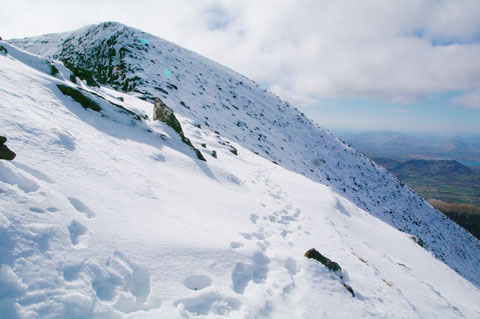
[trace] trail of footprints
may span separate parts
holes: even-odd
[[[73,220],[67,228],[70,235],[70,239],[71,243],[75,246],[79,243],[79,237],[86,234],[88,229],[82,223],[77,220]],[[70,203],[75,209],[78,212],[90,219],[95,217],[94,212],[86,205],[81,201],[73,197],[67,197]]]
[[[256,226],[256,230],[252,232],[239,233],[246,242],[234,241],[230,242],[230,250],[242,250],[248,242],[254,242],[259,249],[249,259],[235,262],[231,275],[233,293],[243,295],[245,291],[254,285],[267,285],[265,298],[272,300],[276,294],[288,294],[295,285],[293,278],[297,272],[297,263],[292,257],[285,260],[271,259],[267,256],[270,249],[282,249],[282,245],[293,246],[293,241],[302,229],[302,219],[301,212],[291,206],[286,195],[278,185],[273,184],[261,174],[258,179],[263,181],[268,188],[267,192],[282,209],[277,210],[266,216],[260,216],[254,213],[249,216],[250,222]],[[161,301],[150,296],[150,274],[148,270],[139,266],[130,260],[119,251],[115,251],[105,264],[93,259],[87,259],[78,264],[64,265],[61,271],[66,282],[73,282],[81,276],[89,280],[97,298],[103,302],[113,303],[114,308],[124,313],[129,313],[140,310],[146,310],[160,307]],[[198,295],[192,297],[179,299],[172,303],[179,310],[180,314],[191,315],[206,315],[211,314],[226,315],[233,311],[240,309],[242,303],[236,298],[224,295],[213,289],[206,289],[212,286],[212,279],[208,276],[200,274],[187,276],[183,282],[184,287],[191,291],[198,291]],[[77,246],[88,231],[87,227],[82,223],[81,218],[72,220],[67,227],[72,245]],[[74,210],[79,213],[82,218],[93,219],[95,215],[94,211],[83,202],[75,197],[67,197],[68,201]],[[32,180],[22,176],[22,185],[25,191],[29,192],[36,191],[40,188],[38,184]],[[30,211],[35,214],[55,213],[60,210],[55,207],[42,208],[38,207],[30,207]],[[41,175],[36,172],[35,177],[45,182],[52,183],[48,176]],[[29,175],[34,171],[25,167],[16,167],[23,170]],[[280,263],[282,267],[268,267],[272,264]],[[275,239],[276,246],[272,248],[271,239]],[[271,271],[269,269],[283,269],[283,272]]]
[[[50,177],[43,173],[20,162],[14,162],[10,165],[0,163],[0,181],[8,184],[12,186],[17,187],[26,194],[39,191],[42,193],[40,184],[39,183],[54,184]],[[70,239],[73,245],[77,245],[79,241],[79,237],[85,234],[88,229],[78,221],[73,219],[71,223],[67,228],[70,234]],[[66,197],[75,210],[90,219],[95,217],[94,212],[85,204],[81,201],[73,197]],[[52,206],[45,208],[34,206],[29,207],[30,212],[37,214],[55,213],[61,210],[60,209]]]
[[[79,237],[87,233],[87,229],[80,221],[73,219],[67,228],[69,232],[70,238],[71,243],[75,246],[79,243]],[[68,197],[69,201],[75,209],[75,210],[88,218],[93,218],[95,215],[91,209],[79,200],[72,197]],[[61,210],[56,207],[49,207],[45,209],[38,207],[33,206],[28,209],[33,213],[38,214],[55,213]]]
[[[256,230],[249,233],[239,233],[247,241],[254,241],[258,249],[247,261],[237,261],[232,271],[232,288],[234,292],[241,295],[256,284],[263,284],[265,288],[265,313],[269,312],[271,301],[280,295],[285,296],[295,287],[294,277],[297,273],[297,261],[292,258],[268,258],[269,252],[275,252],[293,246],[294,241],[301,231],[308,233],[301,228],[304,221],[300,210],[293,207],[286,194],[279,185],[273,183],[265,176],[265,172],[259,172],[257,179],[263,182],[268,188],[267,192],[281,208],[276,210],[269,215],[261,217],[253,212],[249,217],[250,222],[256,226]],[[243,248],[246,244],[235,241],[230,243],[230,247],[237,250]]]
[[[141,310],[148,310],[160,307],[161,303],[157,298],[150,296],[151,290],[149,271],[133,262],[120,252],[116,250],[106,263],[91,259],[86,259],[76,264],[62,265],[59,270],[65,281],[74,285],[74,287],[82,282],[89,281],[96,296],[101,302],[113,303],[113,307],[120,312],[129,313]],[[26,195],[37,192],[45,197],[48,188],[41,187],[55,184],[47,175],[22,163],[16,162],[12,164],[0,163],[0,181],[22,190]],[[77,246],[89,229],[80,221],[85,218],[92,220],[95,216],[94,211],[86,204],[77,198],[71,196],[66,198],[74,213],[78,213],[78,218],[73,218],[66,228],[68,232],[70,241],[73,246]],[[33,227],[31,232],[35,238],[43,238],[37,246],[43,252],[47,249],[54,233],[44,233],[50,231],[53,227],[45,227]],[[193,290],[202,289],[210,285],[211,279],[205,276],[193,276],[185,280],[185,286]],[[62,210],[54,206],[44,207],[40,205],[32,205],[28,210],[33,214],[40,214],[56,213]],[[75,150],[75,142],[67,136],[59,134],[58,144],[70,151]],[[80,276],[83,280],[73,284]]]
[[[250,214],[249,219],[255,227],[255,231],[238,233],[244,241],[232,241],[229,245],[230,249],[238,252],[254,243],[258,248],[253,254],[246,259],[235,262],[231,273],[231,288],[235,294],[242,296],[250,289],[255,289],[255,285],[263,285],[265,289],[264,314],[268,313],[271,302],[279,296],[288,294],[295,286],[294,277],[297,273],[297,261],[292,258],[268,258],[269,252],[274,250],[292,246],[295,238],[302,229],[303,218],[300,211],[293,208],[286,195],[278,185],[272,185],[268,179],[262,175],[266,174],[261,172],[257,179],[264,182],[268,188],[267,192],[276,202],[282,208],[266,216],[260,216],[254,213]],[[233,311],[240,309],[241,304],[240,300],[233,297],[223,295],[214,289],[207,289],[205,293],[200,291],[212,286],[212,281],[207,275],[193,275],[185,279],[184,285],[188,290],[199,291],[197,296],[180,299],[174,302],[181,315],[207,315],[211,314],[226,315]]]

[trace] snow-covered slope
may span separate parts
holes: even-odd
[[[476,285],[480,287],[480,244],[475,238],[452,222],[389,173],[318,126],[288,104],[251,81],[227,68],[157,37],[117,23],[106,23],[85,27],[77,31],[10,41],[18,46],[35,53],[60,59],[72,67],[90,70],[88,75],[113,88],[130,92],[149,101],[156,97],[162,98],[169,107],[195,125],[202,128],[198,131],[215,131],[230,140],[289,170],[300,173],[314,181],[328,185],[363,209],[393,226],[422,240],[425,248]]]
[[[107,35],[118,30],[129,44],[146,37],[150,45],[137,47],[128,60],[132,70],[143,65],[145,71],[136,70],[138,92],[127,94],[104,87],[87,87],[84,82],[71,83],[71,72],[58,62],[51,62],[0,41],[9,53],[0,55],[0,125],[17,157],[12,163],[0,161],[0,314],[7,318],[166,318],[202,316],[252,318],[382,317],[387,318],[474,318],[480,314],[478,281],[479,243],[445,219],[394,178],[273,96],[238,74],[162,40],[118,24],[105,24],[80,31]],[[144,118],[151,115],[153,105],[134,96],[159,96],[176,111],[187,135],[208,161],[198,161],[194,153],[167,125]],[[319,263],[302,256],[312,246],[342,266],[343,280]],[[99,105],[101,112],[86,109],[59,90],[58,85],[71,87]],[[398,229],[409,227],[439,256],[471,282],[467,281]],[[56,36],[51,35],[49,49],[38,53],[53,54]],[[86,53],[95,40],[75,45]],[[343,283],[353,287],[355,298],[344,288]],[[51,63],[60,71],[52,77]],[[166,67],[173,73],[169,78],[164,72]],[[169,92],[161,94],[156,85]]]

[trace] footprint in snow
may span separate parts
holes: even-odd
[[[16,166],[18,168],[24,171],[38,179],[44,181],[44,182],[52,184],[53,182],[48,176],[40,171],[30,167],[24,164],[17,162],[12,162],[12,164]]]
[[[65,281],[70,282],[76,280],[83,269],[83,263],[81,263],[79,264],[64,265],[62,268],[63,274]]]
[[[45,210],[42,209],[37,207],[30,207],[29,210],[33,212],[41,214],[45,213]]]
[[[126,283],[126,287],[131,294],[136,298],[137,303],[144,303],[150,294],[151,285],[150,284],[150,274],[148,270],[144,268],[139,266],[133,262],[120,252],[116,251],[114,254],[114,257],[111,262],[111,266],[121,273]]]
[[[248,233],[238,233],[247,240],[251,240],[254,238],[258,239],[256,240],[261,240],[265,239],[265,229],[263,226],[259,226],[256,232]]]
[[[251,214],[250,216],[250,220],[253,224],[257,224],[256,223],[259,218],[259,216],[255,214]]]
[[[267,278],[268,268],[268,264],[270,261],[260,250],[252,256],[251,261],[247,263],[241,262],[236,263],[231,275],[233,288],[234,291],[239,294],[243,294],[250,281],[252,281],[255,283],[261,283]]]
[[[36,182],[29,178],[25,176],[20,172],[12,165],[8,163],[0,163],[0,182],[8,184],[12,186],[16,186],[24,192],[29,193],[37,191],[40,187]]]
[[[68,227],[68,229],[70,233],[70,239],[73,245],[77,245],[78,243],[78,237],[85,234],[87,230],[87,228],[79,222],[75,220],[74,219]]]
[[[160,301],[154,298],[152,300],[146,301],[150,294],[150,275],[149,271],[133,262],[120,252],[116,251],[104,264],[92,259],[87,259],[79,265],[73,265],[64,267],[64,276],[65,280],[70,281],[75,280],[81,271],[90,278],[92,288],[100,301],[115,301],[114,308],[124,313],[128,313],[144,309],[151,309],[159,306]]]
[[[95,217],[95,215],[93,211],[86,205],[81,201],[77,199],[72,197],[68,197],[68,199],[73,207],[78,211],[86,216],[86,217],[91,218]]]
[[[210,286],[212,282],[211,278],[205,275],[194,275],[187,277],[184,281],[184,285],[187,289],[194,290],[200,290]]]
[[[244,246],[243,243],[234,241],[230,243],[230,247],[233,249],[237,249],[242,247]]]
[[[278,223],[288,225],[286,224],[290,224],[290,222],[293,222],[298,220],[294,217],[289,215],[283,215],[285,216],[281,216],[281,218],[276,222]]]
[[[191,298],[180,299],[174,302],[174,304],[177,308],[182,316],[188,317],[191,315],[199,316],[200,315],[206,316],[211,314],[215,315],[227,315],[234,311],[239,309],[241,304],[240,301],[232,297],[224,296],[217,292],[210,292]]]
[[[108,267],[103,266],[95,260],[86,260],[83,264],[83,269],[86,274],[90,277],[92,287],[98,299],[102,301],[113,301],[117,295],[118,288],[124,284],[123,278],[117,273]]]
[[[74,138],[69,135],[70,134],[60,132],[56,132],[57,138],[54,142],[54,143],[59,145],[70,151],[74,151],[76,148],[76,144]]]

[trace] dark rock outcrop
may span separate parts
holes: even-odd
[[[7,140],[7,138],[3,136],[0,136],[0,159],[7,160],[12,160],[16,157],[16,153],[12,151],[5,145],[4,144]]]
[[[355,294],[352,288],[352,287],[347,284],[343,283],[343,286],[351,293],[352,297],[355,297]]]
[[[175,115],[173,110],[169,107],[159,98],[154,98],[153,118],[154,121],[158,120],[165,123],[176,131],[180,136],[182,141],[190,147],[195,152],[198,159],[206,162],[206,160],[200,151],[192,145],[191,141],[185,136],[182,128],[180,123],[177,119]]]
[[[338,263],[335,262],[324,256],[319,252],[316,249],[312,248],[306,252],[304,256],[308,258],[314,259],[318,261],[324,265],[331,271],[336,272],[340,272],[341,274],[341,268]]]
[[[181,135],[183,134],[183,130],[179,122],[175,116],[173,110],[166,105],[165,105],[161,99],[155,97],[154,102],[153,119],[154,121],[158,120],[163,122],[165,123],[174,129],[177,133]]]
[[[312,248],[306,252],[304,256],[308,258],[316,260],[323,264],[323,265],[338,276],[342,283],[345,288],[346,289],[351,293],[352,297],[355,297],[355,294],[351,286],[350,286],[344,282],[344,277],[340,265],[337,263],[324,256],[319,252],[316,249]]]
[[[411,239],[416,242],[419,246],[424,247],[424,243],[423,241],[420,237],[414,236],[412,234]]]

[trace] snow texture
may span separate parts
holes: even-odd
[[[274,318],[477,318],[480,314],[480,243],[376,164],[343,143],[271,93],[237,73],[157,37],[117,23],[104,23],[72,32],[1,42],[9,53],[0,56],[0,125],[17,157],[13,162],[0,161],[0,318],[191,318],[195,317]],[[183,143],[179,135],[164,123],[151,121],[154,97],[160,97],[176,114],[186,135],[208,161],[199,161],[191,148]],[[342,267],[342,280],[318,262],[302,256],[312,246]],[[99,113],[85,108],[58,89],[57,85],[72,86],[101,107]],[[99,86],[91,86],[77,78],[60,62],[92,70]],[[423,240],[425,249],[412,240],[412,235]],[[355,298],[342,285],[352,286]],[[52,63],[60,72],[52,75]],[[111,81],[113,72],[119,72],[117,79]]]

